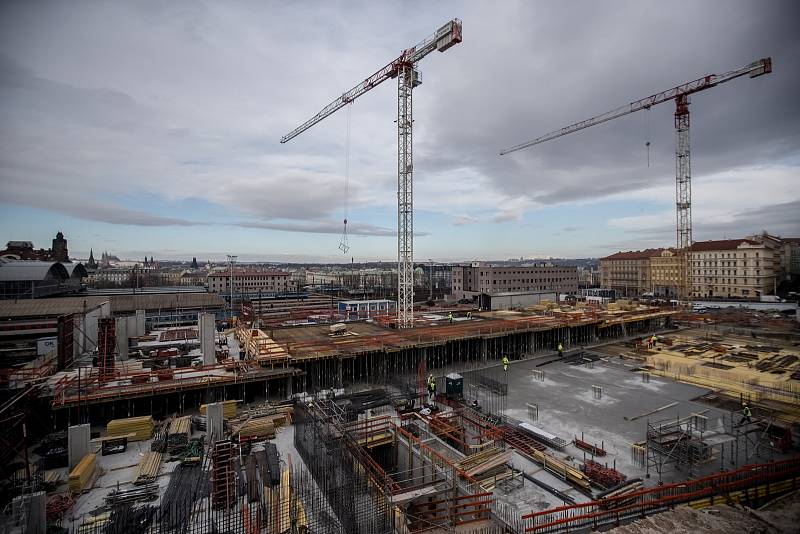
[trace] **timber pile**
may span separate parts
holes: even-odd
[[[263,417],[265,418],[252,419],[247,421],[241,425],[238,429],[240,439],[271,439],[275,437],[275,426],[270,418]]]
[[[229,400],[223,402],[223,419],[231,419],[236,417],[238,400]],[[200,415],[206,415],[206,410],[207,404],[202,404],[200,407]]]
[[[79,493],[88,488],[88,487],[93,480],[96,469],[96,454],[90,453],[83,457],[81,461],[76,466],[69,475],[68,483],[70,492],[74,494]]]
[[[456,463],[456,467],[464,471],[468,476],[481,479],[483,475],[494,476],[497,471],[505,470],[505,464],[511,459],[511,451],[502,451],[496,447],[491,447],[477,453],[470,455]]]
[[[167,451],[171,453],[177,452],[185,448],[188,442],[191,431],[191,417],[186,416],[174,419],[170,424],[168,429],[167,446]]]
[[[122,419],[117,419],[109,421],[107,428],[107,436],[125,436],[130,434],[134,435],[128,437],[129,441],[139,441],[149,439],[153,437],[154,427],[154,422],[151,416],[145,416],[141,417],[134,417]]]
[[[274,407],[268,408],[263,408],[256,410],[251,410],[249,416],[229,421],[233,434],[238,433],[241,438],[271,439],[275,437],[276,430],[290,422],[291,407],[283,407],[279,410]]]
[[[163,456],[161,452],[148,451],[143,456],[137,468],[133,481],[134,485],[138,485],[151,483],[156,480]]]

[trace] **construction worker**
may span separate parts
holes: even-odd
[[[452,323],[453,321],[453,315],[451,311],[450,313],[449,311],[448,316],[449,323]]]
[[[654,348],[657,344],[658,339],[656,335],[654,334],[653,334],[651,339],[652,343],[652,345]]]
[[[751,423],[751,417],[752,413],[749,407],[746,403],[743,403],[742,414],[742,418],[739,423],[739,427],[740,426],[746,423]]]
[[[432,374],[429,377],[428,387],[429,389],[429,399],[432,403],[435,399],[436,385],[436,383],[435,379]]]
[[[502,361],[504,371],[508,371],[509,360],[507,356],[503,356]]]
[[[563,358],[563,345],[560,341],[557,348],[559,358]]]

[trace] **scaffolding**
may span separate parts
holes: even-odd
[[[644,445],[645,466],[649,477],[651,469],[657,473],[660,482],[670,466],[677,470],[686,472],[689,477],[694,477],[701,465],[718,460],[721,469],[731,466],[735,467],[754,459],[773,460],[775,449],[787,451],[791,441],[791,434],[787,435],[787,430],[776,427],[773,413],[765,410],[759,411],[759,416],[747,421],[738,417],[736,412],[730,412],[718,420],[715,427],[709,429],[709,419],[704,415],[708,410],[701,413],[693,413],[688,416],[652,422],[648,421]],[[641,445],[635,445],[632,450],[632,457],[642,457]]]

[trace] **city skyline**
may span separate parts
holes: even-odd
[[[791,1],[758,5],[746,2],[697,4],[690,20],[659,4],[616,3],[613,8],[586,3],[558,6],[536,3],[441,3],[416,11],[390,5],[324,4],[310,17],[303,6],[277,4],[171,4],[167,6],[106,5],[78,2],[67,6],[20,3],[4,3],[0,37],[0,101],[2,148],[0,155],[0,239],[47,243],[57,228],[66,233],[76,256],[92,248],[135,259],[147,254],[168,260],[189,257],[218,260],[233,252],[245,261],[305,262],[394,261],[396,257],[395,95],[393,87],[381,87],[353,104],[348,225],[351,249],[346,256],[337,251],[344,213],[346,110],[284,146],[278,138],[453,15],[464,21],[464,42],[444,56],[434,55],[422,67],[423,84],[415,93],[415,260],[460,261],[517,257],[600,257],[616,251],[675,245],[673,106],[669,103],[542,146],[500,158],[498,150],[707,73],[720,73],[765,56],[773,57],[774,73],[755,80],[743,79],[692,98],[694,240],[741,237],[766,230],[784,236],[800,235],[800,189],[796,186],[800,156],[800,114],[796,100],[800,43],[792,24],[800,10]],[[567,27],[572,38],[556,48],[551,45]]]

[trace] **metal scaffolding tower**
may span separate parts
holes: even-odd
[[[397,77],[398,81],[398,102],[397,117],[398,139],[398,295],[397,317],[399,328],[413,328],[413,282],[413,209],[412,106],[412,89],[422,83],[415,65],[434,50],[442,52],[462,41],[462,22],[454,18],[442,26],[433,34],[415,46],[402,52],[399,57],[329,104],[313,117],[280,139],[282,144],[287,142],[345,106],[386,80]]]

